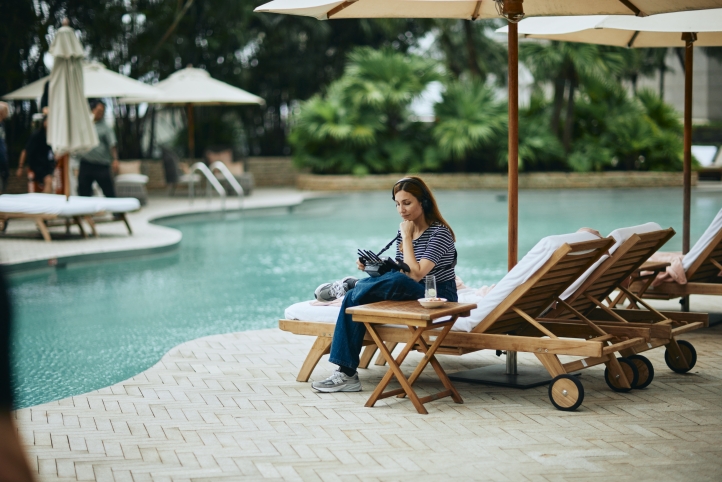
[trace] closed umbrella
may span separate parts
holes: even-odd
[[[255,104],[262,105],[266,103],[262,98],[236,87],[213,78],[205,70],[191,67],[187,67],[174,73],[154,86],[154,91],[151,95],[143,96],[133,96],[120,100],[126,103],[139,103],[144,102],[156,104],[187,106],[189,152],[192,158],[194,150],[194,132],[193,109],[194,105],[232,105]]]
[[[713,10],[682,12],[663,14],[643,18],[608,16],[530,18],[519,23],[518,28],[519,34],[525,37],[608,45],[631,48],[678,47],[685,47],[685,92],[684,115],[684,164],[683,227],[683,253],[688,253],[690,246],[691,154],[693,60],[693,44],[704,46],[722,46],[722,8]],[[505,27],[498,31],[506,31]]]
[[[99,98],[137,96],[155,96],[155,89],[151,86],[107,69],[103,64],[96,62],[84,62],[82,66],[84,85],[84,98]],[[33,100],[42,96],[44,85],[51,78],[47,76],[42,78],[2,97],[6,100]]]
[[[495,0],[491,1],[445,0],[276,0],[258,7],[254,11],[309,16],[323,20],[349,18],[456,18],[474,20],[482,18],[506,18],[509,22],[508,41],[509,136],[508,141],[508,268],[512,268],[517,263],[518,231],[518,44],[517,23],[525,17],[563,15],[572,16],[601,14],[643,16],[668,12],[717,8],[722,7],[722,0],[574,0],[570,1],[556,0]],[[515,353],[508,353],[506,374],[494,383],[520,386],[513,377],[517,375]],[[526,386],[538,384],[531,381]]]
[[[99,142],[96,131],[92,122],[89,107],[84,95],[84,86],[81,60],[83,56],[82,46],[77,38],[73,29],[69,27],[67,19],[58,31],[49,50],[55,59],[50,77],[48,111],[47,143],[52,149],[62,166],[63,174],[64,193],[69,197],[69,154],[85,152],[97,146]]]

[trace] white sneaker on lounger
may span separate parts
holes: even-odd
[[[349,377],[342,372],[337,370],[332,373],[331,376],[324,380],[315,382],[312,383],[312,387],[317,391],[326,393],[339,392],[357,392],[362,390],[358,375],[358,372]]]

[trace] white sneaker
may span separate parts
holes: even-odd
[[[341,280],[330,283],[326,283],[321,285],[315,290],[314,295],[318,301],[329,302],[336,300],[336,299],[344,297],[347,291],[354,288],[358,279],[353,277],[346,277]]]
[[[362,390],[358,375],[357,373],[350,377],[338,370],[332,373],[331,376],[324,380],[315,382],[312,383],[312,387],[317,391],[326,393],[339,392],[358,392]]]

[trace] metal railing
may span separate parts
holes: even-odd
[[[198,171],[207,179],[206,190],[206,196],[210,198],[209,185],[212,186],[222,199],[222,208],[225,212],[225,202],[227,195],[225,190],[209,168],[203,162],[197,162],[191,166],[190,170],[191,178],[189,186],[189,198],[192,203],[195,196],[195,176],[191,175]]]
[[[221,174],[240,198],[244,198],[244,191],[242,187],[235,177],[224,163],[220,161],[216,161],[210,165],[210,170],[220,172]]]

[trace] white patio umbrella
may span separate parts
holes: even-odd
[[[103,64],[96,62],[84,62],[82,66],[84,85],[84,98],[98,98],[140,96],[155,96],[155,89],[151,86],[107,69]],[[46,76],[2,97],[6,100],[34,100],[42,96],[44,86],[50,77]]]
[[[524,17],[564,15],[570,16],[589,15],[624,15],[643,16],[669,12],[717,8],[722,7],[722,0],[537,0],[489,0],[485,1],[453,0],[275,0],[256,8],[255,12],[262,12],[308,16],[322,20],[352,18],[455,18],[472,20],[504,17],[509,21],[508,36],[509,135],[508,142],[508,269],[516,265],[518,246],[518,44],[517,23]],[[516,353],[508,352],[506,375],[516,375]]]
[[[508,217],[508,265],[510,270],[516,263],[518,240],[518,37],[515,24],[526,16],[533,17],[599,15],[644,16],[668,12],[717,8],[722,7],[722,0],[596,0],[592,1],[534,0],[490,0],[484,1],[452,0],[275,0],[255,8],[255,12],[261,12],[308,16],[323,20],[357,18],[453,18],[474,20],[505,17],[508,21],[509,108]]]
[[[704,46],[722,46],[722,8],[713,10],[682,12],[663,14],[642,18],[614,16],[561,17],[531,18],[521,21],[518,26],[518,34],[525,37],[616,46],[632,48],[671,47],[685,47],[685,93],[684,116],[684,165],[683,252],[688,253],[690,245],[691,164],[692,93],[693,75],[693,44]],[[507,31],[506,27],[497,31]]]
[[[66,18],[56,34],[49,51],[55,58],[50,77],[48,108],[47,142],[59,160],[63,170],[63,180],[65,194],[69,197],[69,154],[85,152],[99,145],[98,137],[91,118],[91,113],[84,95],[84,82],[81,61],[83,54],[82,46]]]
[[[164,80],[155,85],[153,95],[145,96],[134,96],[121,99],[123,103],[148,103],[170,105],[186,105],[188,118],[189,152],[192,157],[194,150],[194,130],[193,109],[194,105],[222,105],[265,104],[264,99],[226,83],[212,78],[208,72],[202,69],[188,67],[174,73]]]

